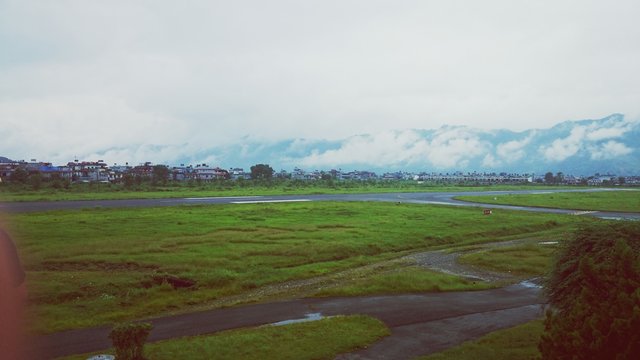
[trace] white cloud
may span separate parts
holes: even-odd
[[[496,168],[502,165],[502,162],[497,159],[491,153],[487,153],[485,157],[483,158],[482,162],[482,166],[488,168]]]
[[[610,127],[595,128],[594,126],[591,126],[586,136],[586,140],[593,141],[598,141],[615,138],[618,138],[622,136],[627,132],[631,130],[631,124],[627,121],[615,123]]]
[[[499,144],[496,147],[496,157],[492,156],[485,159],[485,165],[494,168],[505,164],[512,164],[526,156],[525,147],[531,143],[537,132],[533,131],[527,137],[521,140],[514,140]]]
[[[599,146],[593,146],[589,147],[589,152],[590,150],[592,160],[601,160],[612,159],[630,154],[634,150],[621,143],[611,140]]]
[[[609,158],[610,154],[626,155],[632,150],[620,143],[612,140],[600,145],[598,143],[607,139],[618,138],[624,136],[626,132],[631,131],[637,124],[631,121],[615,117],[603,125],[596,123],[589,125],[577,126],[572,129],[570,135],[564,138],[554,140],[549,146],[541,146],[539,150],[547,160],[554,161],[562,161],[576,154],[580,151],[586,149],[590,152],[592,159],[600,159]]]
[[[339,139],[362,133],[380,134],[395,129],[432,129],[445,124],[490,129],[506,127],[515,130],[550,126],[561,120],[600,117],[615,111],[639,115],[640,73],[636,69],[640,59],[640,28],[635,25],[640,3],[634,0],[621,0],[611,3],[590,0],[575,4],[545,0],[525,3],[505,0],[440,2],[411,0],[391,2],[361,0],[312,2],[300,1],[197,1],[184,4],[163,0],[150,2],[61,0],[56,2],[0,0],[0,104],[20,124],[7,137],[24,139],[41,132],[58,141],[0,143],[0,155],[48,158],[71,151],[65,136],[77,126],[93,132],[111,133],[93,118],[112,113],[107,103],[122,111],[114,127],[128,125],[127,134],[105,137],[111,148],[129,148],[137,155],[149,131],[164,145],[191,143],[196,150],[211,144],[239,142],[242,138],[277,140],[288,138]],[[422,152],[430,162],[444,166],[465,161],[466,156],[455,151],[454,145],[475,153],[479,145],[469,138]],[[100,138],[92,143],[70,146],[83,157],[105,150]],[[592,133],[589,141],[614,139],[624,130],[615,128]],[[44,104],[52,116],[15,109],[27,104]],[[558,144],[561,158],[572,151],[574,144]],[[160,125],[151,125],[150,118],[162,119]],[[1,118],[3,128],[15,123]],[[43,118],[58,126],[42,125]],[[509,161],[496,152],[496,160]],[[617,19],[603,25],[602,19]],[[511,158],[521,155],[515,150]]]
[[[2,119],[3,132],[2,151],[26,158],[35,157],[40,160],[48,160],[60,163],[71,161],[75,157],[93,156],[99,152],[108,149],[119,148],[103,153],[106,161],[145,161],[145,159],[159,159],[167,155],[153,150],[143,151],[145,145],[169,145],[178,143],[188,129],[161,115],[139,111],[130,107],[123,99],[88,96],[74,96],[72,97],[51,97],[9,102],[0,102],[0,119]]]
[[[478,136],[470,130],[463,128],[445,128],[438,131],[430,143],[427,154],[427,158],[432,165],[441,168],[455,168],[457,167],[464,168],[470,159],[474,157],[479,156],[486,152],[487,145],[481,142]]]
[[[344,164],[371,164],[383,166],[392,166],[403,163],[412,163],[418,161],[421,157],[426,144],[424,140],[420,138],[418,134],[413,131],[408,130],[406,131],[396,132],[392,131],[369,135],[355,136],[350,138],[338,149],[321,152],[315,151],[310,155],[298,161],[304,166],[338,166]]]
[[[463,128],[451,128],[447,127],[437,131],[431,140],[423,139],[419,133],[410,130],[398,132],[394,131],[384,132],[373,135],[356,136],[348,139],[339,149],[329,150],[323,152],[313,151],[312,154],[301,159],[289,159],[290,162],[299,162],[302,166],[313,167],[318,167],[336,166],[352,164],[367,164],[377,166],[391,166],[419,164],[439,168],[458,168],[466,166],[469,160],[486,152],[487,145],[483,143],[473,131]]]
[[[541,149],[545,158],[551,161],[562,161],[576,154],[580,150],[583,145],[582,143],[585,137],[586,131],[586,127],[574,127],[571,131],[570,135],[564,138],[554,140],[550,146]]]

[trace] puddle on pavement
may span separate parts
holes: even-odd
[[[518,284],[520,285],[527,288],[536,288],[541,289],[542,287],[542,286],[531,281],[527,280],[523,281]]]
[[[307,313],[309,314],[305,314],[305,318],[298,319],[294,319],[286,320],[274,323],[270,325],[277,326],[287,325],[291,324],[304,322],[315,321],[320,320],[324,318],[321,313]]]

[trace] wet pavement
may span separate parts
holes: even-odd
[[[427,293],[398,295],[327,298],[310,298],[242,306],[148,319],[154,326],[148,341],[156,341],[179,337],[214,333],[218,331],[276,323],[289,320],[304,319],[314,313],[313,317],[358,314],[370,315],[379,319],[392,329],[392,336],[385,339],[389,351],[396,347],[395,359],[404,346],[404,334],[412,329],[435,327],[442,331],[461,332],[460,339],[470,339],[499,328],[517,324],[540,315],[532,310],[544,303],[539,288],[517,284],[503,288],[481,291],[461,292]],[[37,358],[51,358],[103,350],[110,347],[108,336],[110,326],[61,332],[33,338],[31,342],[33,351]],[[425,339],[415,338],[415,346],[425,353],[445,345],[436,342],[432,347],[420,345]],[[414,352],[407,349],[405,353],[409,356]],[[459,318],[476,314],[476,317]],[[474,325],[483,323],[482,328]]]
[[[239,206],[243,204],[296,202],[307,201],[368,201],[447,205],[496,209],[501,209],[588,216],[611,219],[625,219],[640,220],[640,213],[608,212],[599,211],[589,212],[574,210],[489,204],[467,202],[453,199],[459,196],[526,194],[536,194],[542,192],[538,190],[518,190],[516,191],[481,191],[459,192],[428,192],[394,193],[349,194],[305,195],[253,196],[189,198],[157,199],[101,200],[57,201],[39,202],[0,202],[0,212],[15,213],[55,210],[66,210],[90,208],[154,207],[204,204],[208,205],[225,204],[235,204]],[[620,189],[593,188],[595,189],[560,189],[544,190],[545,193],[580,192],[594,192],[620,190]]]

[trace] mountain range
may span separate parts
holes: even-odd
[[[518,132],[507,130],[484,130],[463,126],[444,126],[437,129],[408,129],[356,135],[339,140],[295,139],[268,141],[243,138],[228,145],[198,146],[188,143],[176,145],[144,144],[107,148],[81,157],[87,160],[103,159],[107,161],[116,158],[134,163],[138,161],[153,161],[172,165],[205,163],[224,168],[241,167],[247,169],[254,164],[263,163],[271,165],[275,170],[301,168],[308,171],[338,169],[345,171],[356,170],[368,170],[380,173],[388,171],[433,172],[469,171],[541,174],[547,171],[578,175],[591,175],[597,173],[623,175],[640,175],[640,122],[626,119],[622,114],[614,114],[601,119],[566,121],[546,129],[534,129]],[[65,163],[72,160],[64,156],[56,158],[39,160]],[[9,160],[1,157],[0,162]]]
[[[434,172],[449,171],[511,172],[540,174],[549,171],[580,175],[590,175],[596,173],[609,173],[621,175],[640,175],[640,122],[627,120],[622,114],[614,114],[601,119],[574,121],[566,121],[547,129],[532,129],[520,132],[505,130],[483,130],[462,126],[445,126],[433,130],[414,129],[357,135],[336,141],[296,139],[273,142],[245,141],[231,145],[209,148],[198,153],[179,158],[179,162],[191,163],[196,159],[214,156],[221,166],[248,166],[258,163],[269,163],[274,169],[299,167],[307,170],[326,169],[389,171],[401,170]]]

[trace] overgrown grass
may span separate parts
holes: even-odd
[[[488,289],[492,286],[487,283],[473,281],[457,276],[430,271],[420,267],[412,266],[395,271],[391,271],[378,274],[334,287],[325,289],[317,293],[316,296],[350,296],[374,294],[427,292],[455,291],[476,290]]]
[[[633,189],[624,191],[584,192],[572,192],[545,194],[535,194],[529,195],[517,194],[493,196],[463,196],[457,197],[457,199],[467,201],[493,204],[514,205],[582,210],[618,211],[625,212],[640,212],[640,190]]]
[[[494,241],[541,231],[566,232],[585,218],[521,212],[497,211],[491,216],[485,216],[477,209],[408,204],[307,202],[303,203],[163,207],[157,208],[91,209],[72,211],[57,211],[12,215],[13,232],[26,266],[30,290],[31,308],[38,320],[34,330],[45,332],[92,326],[168,313],[197,305],[204,306],[215,300],[234,295],[240,296],[273,284],[325,275],[401,256],[409,252]],[[184,288],[171,286],[169,280],[177,278],[195,282],[195,286]],[[394,283],[381,277],[379,291]]]
[[[539,276],[546,275],[551,269],[557,246],[549,244],[545,245],[534,244],[529,244],[494,248],[461,255],[458,259],[459,263],[482,267],[494,271],[508,273],[517,276]]]
[[[540,337],[544,329],[542,320],[536,320],[518,326],[493,332],[485,336],[473,341],[466,342],[461,345],[442,352],[419,358],[415,360],[510,360],[514,359],[523,360],[531,360],[540,358],[540,354],[537,347]]]
[[[0,184],[0,201],[47,201],[80,200],[137,199],[227,196],[278,195],[287,194],[324,194],[357,193],[405,192],[444,191],[519,190],[529,189],[549,189],[548,186],[532,185],[460,185],[421,183],[414,181],[275,181],[270,182],[236,181],[229,180],[198,184],[190,183],[176,183],[166,186],[153,186],[146,184],[132,188],[127,188],[119,184],[72,184],[65,188],[55,188],[47,187],[36,189],[23,185]]]
[[[369,316],[356,315],[332,317],[312,322],[300,323],[283,326],[266,326],[255,328],[226,331],[206,336],[188,337],[152,343],[145,346],[145,353],[149,359],[159,360],[166,359],[226,359],[233,360],[240,359],[255,360],[270,359],[333,359],[337,354],[354,351],[364,347],[389,334],[389,329],[380,321]],[[89,354],[65,358],[69,360],[82,360],[88,358]],[[113,350],[98,353],[114,353]]]

